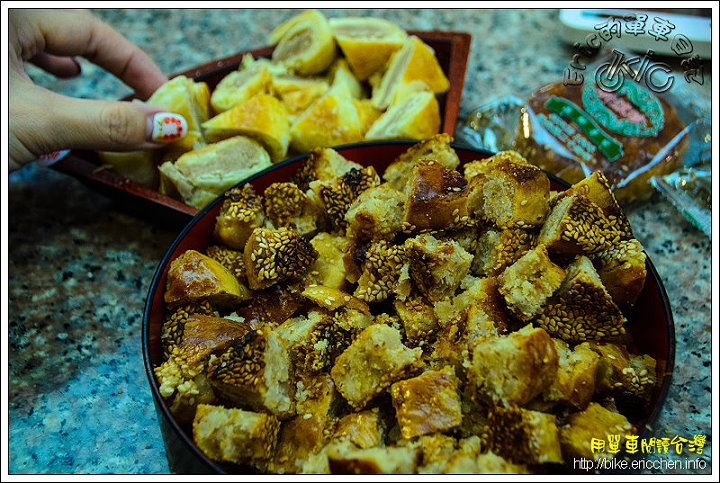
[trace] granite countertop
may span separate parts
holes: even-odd
[[[121,205],[69,176],[33,164],[10,176],[8,187],[7,331],[8,383],[6,404],[9,424],[8,465],[9,474],[158,474],[170,471],[141,355],[142,312],[150,282],[164,252],[178,234],[178,228],[126,212]],[[631,207],[626,211],[637,236],[655,265],[668,293],[675,321],[676,359],[672,383],[656,427],[659,435],[689,437],[699,433],[709,436],[703,452],[704,469],[688,473],[711,474],[711,241],[657,193],[649,201]],[[523,96],[539,85],[560,80],[573,50],[559,39],[558,10],[463,10],[455,9],[421,10],[324,10],[328,16],[382,16],[409,30],[451,30],[472,33],[472,43],[460,114],[461,118],[489,100],[510,95]],[[99,16],[146,50],[168,75],[243,50],[266,45],[269,30],[298,11],[257,9],[239,10],[106,10],[96,10]],[[116,99],[131,93],[119,81],[89,63],[83,63],[84,73],[79,79],[59,81],[31,69],[35,81],[64,94],[78,97]],[[708,68],[700,95],[709,95],[711,82]],[[687,473],[666,468],[645,473]]]

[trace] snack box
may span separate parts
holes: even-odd
[[[72,150],[62,159],[52,164],[51,168],[75,177],[88,186],[117,200],[129,211],[154,221],[160,221],[170,226],[179,228],[185,225],[199,210],[173,198],[121,176],[110,169],[104,168],[97,153],[93,151]],[[442,122],[440,131],[453,135],[459,111],[471,41],[471,35],[467,33],[446,31],[417,31],[407,30],[408,34],[417,36],[434,50],[440,65],[450,82],[449,91],[438,98],[440,105]],[[197,66],[172,76],[184,75],[197,81],[206,82],[211,90],[229,73],[237,69],[245,55],[250,54],[257,58],[271,56],[274,49],[273,45],[244,51]]]

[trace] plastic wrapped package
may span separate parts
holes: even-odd
[[[635,82],[632,78],[615,74],[614,79],[609,77],[600,60],[589,71],[601,74],[587,77],[583,83],[576,85],[559,82],[541,86],[522,99],[512,96],[492,100],[473,111],[458,128],[457,141],[474,147],[494,151],[516,149],[529,161],[572,184],[601,169],[611,183],[616,197],[622,205],[648,199],[657,190],[670,199],[693,224],[710,235],[711,178],[710,155],[710,100],[693,93],[681,76],[675,79],[666,74],[664,91],[658,84]],[[656,75],[653,80],[664,79]]]

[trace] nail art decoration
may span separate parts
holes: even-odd
[[[187,132],[187,122],[182,116],[171,113],[162,112],[160,113],[156,113],[153,118],[153,125],[152,140],[155,141],[172,142],[185,136]]]

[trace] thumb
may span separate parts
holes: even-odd
[[[184,137],[187,133],[187,122],[183,116],[166,112],[162,107],[149,105],[142,102],[87,100],[60,96],[57,109],[58,116],[56,120],[49,120],[52,125],[47,127],[55,138],[62,141],[64,148],[123,151],[155,148]]]
[[[34,98],[12,99],[9,105],[12,123],[10,142],[10,162],[19,165],[35,160],[44,154],[63,149],[82,149],[116,151],[125,151],[156,148],[185,136],[187,132],[187,122],[181,115],[164,112],[163,108],[146,104],[142,102],[111,101],[80,99],[60,95],[33,85],[28,91],[33,91]]]

